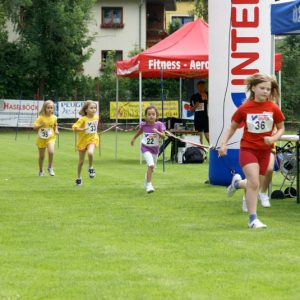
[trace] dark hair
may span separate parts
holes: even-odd
[[[156,120],[159,116],[159,113],[157,109],[154,105],[148,105],[150,106],[146,107],[145,112],[145,117],[147,114],[148,110],[153,109],[155,110],[156,114]]]
[[[199,80],[197,83],[197,85],[201,84],[205,84],[206,82],[203,80]]]

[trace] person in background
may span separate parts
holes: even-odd
[[[197,84],[197,88],[198,92],[197,93],[192,95],[190,99],[190,111],[194,113],[194,126],[195,130],[199,133],[200,140],[200,144],[203,144],[203,132],[208,143],[209,145],[209,128],[208,107],[208,94],[206,91],[205,86],[205,82],[204,80],[200,80]]]
[[[44,102],[38,117],[34,122],[33,129],[38,131],[38,135],[37,137],[36,144],[38,148],[39,154],[38,163],[39,167],[39,171],[38,176],[44,176],[43,167],[45,156],[46,148],[48,152],[48,172],[50,176],[56,176],[53,167],[53,161],[55,145],[56,137],[58,133],[58,129],[57,118],[54,114],[54,102],[51,100],[47,100]]]
[[[72,128],[74,132],[79,132],[79,136],[77,144],[77,149],[79,153],[79,158],[77,170],[77,178],[75,182],[77,186],[81,186],[82,184],[81,172],[85,157],[86,151],[88,154],[88,165],[89,163],[88,172],[90,179],[95,178],[96,174],[93,164],[93,160],[94,152],[95,148],[99,145],[99,137],[97,132],[98,124],[99,119],[96,113],[97,109],[97,106],[95,102],[91,100],[87,100],[83,105],[79,113],[82,117],[79,118],[75,124],[73,124]]]

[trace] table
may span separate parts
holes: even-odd
[[[298,205],[300,202],[300,174],[299,176],[300,168],[300,146],[300,131],[299,129],[298,135],[282,135],[280,139],[278,140],[281,141],[291,142],[295,143],[296,151],[297,164],[296,175],[296,189],[297,193],[296,197]]]

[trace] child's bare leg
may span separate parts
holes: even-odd
[[[257,204],[257,197],[259,186],[259,165],[256,163],[251,163],[244,166],[243,169],[247,179],[246,184],[246,199],[248,211],[249,215],[254,214],[256,214]]]
[[[80,178],[81,176],[82,167],[84,162],[85,156],[86,151],[85,150],[83,151],[79,151],[79,158],[77,172],[77,177]]]
[[[154,168],[154,166],[148,166],[147,171],[147,180],[148,184],[150,182],[152,182],[152,176]]]
[[[43,170],[43,166],[45,155],[46,148],[38,148],[39,152],[39,160],[38,158],[39,171],[42,172]]]
[[[261,193],[265,193],[267,194],[269,186],[272,181],[273,172],[274,166],[275,157],[273,153],[271,153],[270,158],[269,164],[266,172],[265,176],[261,176],[261,180],[260,191]]]
[[[89,146],[88,144],[87,152],[88,154],[89,168],[92,168],[93,166],[93,158],[94,154],[95,144],[90,144]]]
[[[54,151],[54,143],[49,143],[48,146],[48,167],[51,168],[52,168],[53,163]]]

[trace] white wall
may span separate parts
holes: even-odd
[[[15,42],[19,37],[18,33],[16,32],[14,28],[14,24],[9,20],[7,20],[5,26],[6,24],[6,29],[8,33],[8,41],[11,42]]]
[[[84,64],[84,73],[93,77],[99,76],[99,71],[101,64],[101,50],[123,50],[123,59],[127,59],[130,51],[138,47],[139,41],[139,6],[140,2],[146,2],[147,1],[133,0],[124,1],[116,0],[102,0],[97,2],[92,12],[93,20],[88,27],[91,35],[95,34],[95,38],[91,46],[95,50],[89,61]],[[105,29],[101,28],[102,6],[119,7],[123,7],[123,19],[124,27],[115,29]],[[146,44],[146,7],[144,3],[142,7],[141,26],[141,47],[145,50]]]

